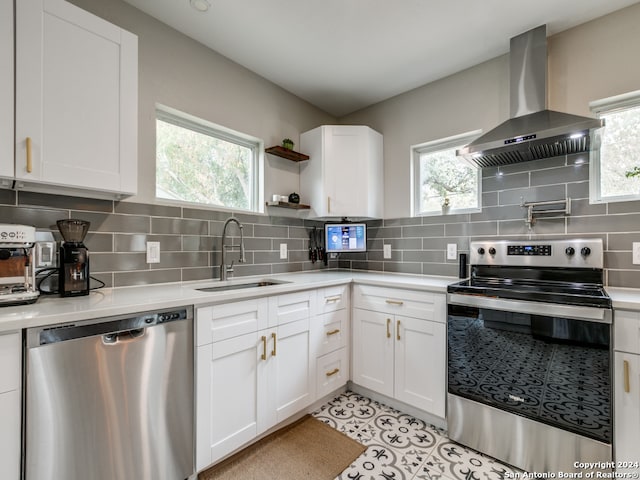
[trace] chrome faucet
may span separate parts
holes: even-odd
[[[231,217],[225,221],[223,228],[221,246],[220,280],[223,281],[227,279],[227,274],[233,272],[233,262],[228,266],[226,265],[225,258],[225,248],[232,249],[239,247],[239,251],[240,255],[239,259],[239,263],[245,263],[245,252],[243,238],[243,226],[235,217]],[[233,245],[225,246],[226,232],[227,226],[232,222],[237,224],[240,231],[240,246]]]

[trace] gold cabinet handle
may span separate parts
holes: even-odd
[[[625,393],[629,393],[630,391],[630,381],[629,362],[625,359],[623,363],[624,369],[624,389]]]
[[[339,368],[335,368],[335,369],[329,372],[326,372],[326,376],[328,377],[332,376],[336,374],[340,371]]]
[[[388,304],[395,305],[399,305],[397,306],[403,305],[403,301],[393,300],[387,299],[386,302]]]
[[[32,173],[32,141],[30,137],[26,137],[26,169],[27,173]]]
[[[328,195],[327,200],[327,213],[330,213],[331,209],[330,197]]]
[[[267,351],[267,337],[265,336],[261,336],[261,340],[263,345],[263,352],[261,356],[261,360],[266,360],[267,358],[266,349]]]
[[[390,329],[390,325],[391,319],[389,318],[387,318],[386,328],[386,332],[387,338],[390,338],[391,336]]]
[[[401,340],[400,331],[400,320],[397,320],[397,324],[396,328],[397,338],[398,341]]]
[[[339,333],[340,331],[340,329],[334,329],[336,330],[329,331],[325,334],[328,336],[331,336]]]
[[[325,300],[326,303],[333,303],[337,302],[341,299],[341,295],[335,295],[337,296],[327,297]]]
[[[273,340],[273,349],[271,353],[271,356],[276,356],[276,347],[277,341],[276,334],[275,332],[271,334],[271,336]]]

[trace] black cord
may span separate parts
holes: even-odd
[[[96,290],[102,288],[106,286],[106,283],[92,276],[90,276],[90,280],[93,280],[102,284],[96,287],[90,288],[90,290]]]
[[[45,272],[49,272],[47,274],[40,278],[36,280],[36,287],[38,291],[42,294],[47,295],[53,295],[59,293],[59,288],[55,290],[43,290],[41,287],[42,283],[47,280],[55,274],[59,272],[59,269],[56,267],[52,267],[37,271],[36,276],[40,275]],[[106,283],[97,278],[90,276],[90,280],[92,280],[99,283],[99,285],[95,287],[88,289],[91,290],[95,290],[103,288],[106,286]]]
[[[44,272],[49,272],[45,276],[40,278],[36,280],[36,289],[42,294],[47,295],[51,295],[59,293],[59,290],[51,291],[53,290],[43,290],[41,287],[42,283],[51,277],[53,274],[58,272],[58,268],[54,267],[43,269],[36,272],[36,277]]]

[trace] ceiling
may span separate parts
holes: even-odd
[[[134,6],[334,116],[339,117],[459,71],[508,52],[510,38],[539,25],[547,23],[547,35],[554,34],[637,2],[632,0],[444,0],[196,0],[210,4],[209,11],[200,12],[190,6],[190,0],[124,0]]]

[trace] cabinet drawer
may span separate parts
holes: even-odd
[[[237,336],[257,331],[266,328],[268,320],[268,298],[261,298],[226,304],[198,308],[196,312],[197,330],[196,336],[197,340],[197,346],[205,345],[210,343],[228,339]]]
[[[314,314],[315,308],[315,291],[304,291],[294,293],[276,296],[269,298],[269,327],[275,326],[303,319],[308,318]]]
[[[615,310],[614,315],[614,349],[617,351],[640,354],[640,313],[636,312],[620,310]]]
[[[349,378],[349,366],[347,348],[341,349],[318,358],[317,363],[317,381],[316,386],[317,398],[321,398],[346,384]]]
[[[8,334],[0,335],[0,364],[2,367],[2,371],[0,374],[0,393],[8,392],[20,389],[21,377],[21,365],[22,361],[21,348],[21,336],[18,332]]]
[[[313,332],[316,332],[315,341],[316,354],[319,357],[328,353],[344,347],[348,344],[349,330],[349,320],[348,309],[318,315],[314,320]]]
[[[445,323],[446,319],[446,294],[426,292],[365,285],[355,285],[353,291],[353,303],[354,307],[392,314],[398,314],[410,317],[425,319]]]
[[[341,286],[330,287],[319,289],[317,293],[317,302],[318,314],[326,313],[344,309],[349,307],[349,285],[339,285]]]

